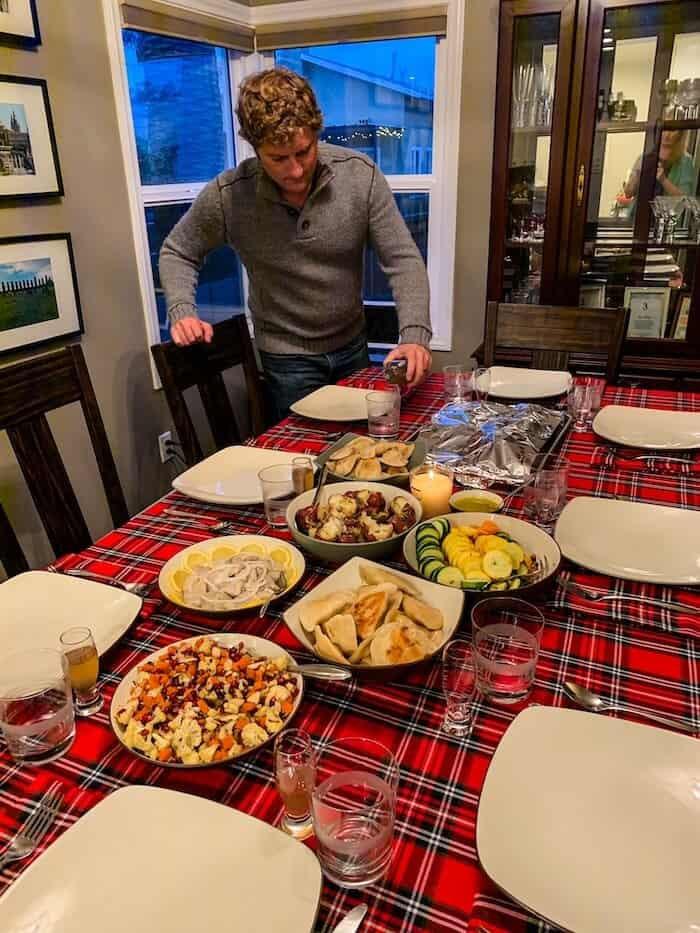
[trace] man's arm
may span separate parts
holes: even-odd
[[[369,237],[376,250],[381,267],[387,276],[397,308],[400,344],[387,355],[385,362],[404,356],[408,361],[407,378],[409,388],[417,385],[427,375],[431,360],[429,344],[432,333],[429,310],[429,287],[426,269],[421,255],[398,209],[392,192],[382,172],[375,165],[370,193],[369,208]]]
[[[175,344],[186,345],[201,341],[210,342],[212,335],[211,325],[199,320],[195,302],[199,273],[206,255],[226,242],[223,210],[218,183],[216,178],[205,186],[186,213],[174,227],[164,242],[159,257],[159,268],[161,283],[165,291],[167,309],[171,325],[171,334]]]

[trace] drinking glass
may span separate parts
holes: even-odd
[[[537,524],[547,529],[552,526],[559,516],[565,504],[568,486],[568,464],[562,463],[538,471],[523,491],[524,511],[528,518],[533,518]]]
[[[568,404],[569,412],[574,420],[573,430],[578,433],[587,430],[587,423],[591,415],[593,400],[593,394],[591,386],[580,383],[574,383],[568,393]]]
[[[473,368],[465,364],[459,364],[455,365],[448,365],[443,367],[444,387],[444,395],[451,402],[459,402],[470,401],[472,397],[472,388]]]
[[[370,437],[382,439],[395,438],[399,436],[401,397],[399,387],[392,387],[392,389],[366,393],[368,417],[368,432]]]
[[[297,494],[294,483],[292,464],[281,464],[267,467],[258,472],[258,477],[261,484],[265,517],[269,524],[278,527],[286,527],[287,523],[286,516],[287,507]]]
[[[285,808],[280,826],[288,834],[298,839],[303,839],[313,834],[313,829],[310,810],[310,797],[315,782],[316,766],[316,755],[309,734],[302,729],[290,729],[277,734],[274,744],[274,756],[276,784]]]
[[[350,888],[365,887],[385,875],[391,859],[399,769],[392,752],[376,740],[360,737],[348,737],[329,742],[318,753],[315,785],[312,794],[312,816],[314,831],[318,841],[317,855],[324,875],[339,886]]]
[[[606,385],[606,379],[594,377],[585,377],[583,381],[585,385],[591,386],[591,407],[586,427],[591,428],[593,420],[600,409]]]
[[[529,696],[534,680],[544,622],[544,617],[536,607],[521,599],[509,597],[492,597],[479,602],[474,606],[471,613],[473,642],[476,666],[476,685],[480,693],[498,705],[509,705],[521,702]]]
[[[491,372],[489,367],[480,367],[474,370],[473,376],[474,396],[476,401],[481,402],[487,401],[489,396],[491,380]]]
[[[98,652],[90,629],[86,627],[73,627],[60,634],[60,643],[69,666],[69,677],[74,694],[76,715],[89,716],[101,709],[104,700],[97,684],[99,669]]]
[[[73,742],[75,731],[74,713],[69,676],[68,662],[61,652],[47,649],[19,651],[4,658],[0,678],[0,730],[3,734],[12,757],[20,763],[43,764],[58,758],[66,752]]]
[[[312,459],[308,456],[297,456],[292,459],[292,479],[295,492],[298,495],[313,488],[314,482],[314,471]]]
[[[452,736],[461,737],[467,735],[470,731],[472,714],[471,705],[475,691],[475,673],[472,643],[468,639],[456,638],[445,645],[442,654],[442,686],[446,701],[446,711],[441,727],[442,731]]]

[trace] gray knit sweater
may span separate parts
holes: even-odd
[[[339,349],[361,333],[364,326],[362,297],[364,243],[369,239],[390,282],[397,308],[401,342],[428,345],[431,336],[428,280],[423,260],[402,218],[383,174],[366,155],[352,150],[320,143],[317,173],[311,193],[301,210],[285,203],[255,157],[209,182],[165,240],[160,255],[160,274],[171,322],[196,313],[195,296],[200,266],[208,252],[226,243],[236,250],[249,275],[249,302],[259,348],[272,353],[324,353]]]

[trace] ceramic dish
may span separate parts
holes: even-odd
[[[0,898],[0,928],[6,933],[32,930],[45,933],[75,933],[93,928],[101,933],[153,933],[190,933],[195,930],[234,930],[238,933],[267,933],[271,931],[310,933],[314,929],[322,881],[319,863],[312,851],[277,829],[234,808],[190,794],[148,786],[130,786],[112,792],[64,831],[33,863],[26,867]],[[205,878],[211,896],[196,893]],[[235,880],[235,896],[220,896],[230,890]],[[274,878],[274,897],[269,894]]]
[[[422,464],[425,459],[426,449],[423,440],[417,439],[414,443],[414,448],[404,472],[393,475],[384,475],[377,481],[386,484],[407,487],[409,480],[409,471]],[[330,481],[354,481],[354,477],[346,477],[336,473],[332,469],[334,461],[329,459],[334,452],[343,448],[352,442],[365,436],[352,433],[347,433],[341,439],[317,457],[317,464],[320,469],[327,461],[329,465],[328,476]],[[372,480],[357,480],[365,482],[375,482]]]
[[[174,604],[194,612],[204,612],[209,615],[222,615],[245,610],[263,605],[268,599],[258,598],[236,608],[217,610],[213,608],[203,609],[187,605],[179,581],[178,574],[187,572],[190,568],[190,562],[202,563],[203,561],[211,563],[227,554],[237,554],[245,551],[274,559],[284,566],[288,585],[283,591],[273,597],[270,601],[280,599],[298,583],[305,571],[305,559],[297,548],[285,541],[267,536],[245,534],[217,537],[189,546],[167,561],[160,571],[159,580],[159,587],[164,596]]]
[[[253,753],[273,741],[274,735],[269,736],[265,741],[221,762],[189,764],[173,761],[157,761],[128,745],[124,740],[125,729],[117,720],[118,711],[125,707],[133,684],[137,678],[138,670],[142,665],[158,661],[166,652],[167,648],[156,651],[139,661],[125,676],[115,690],[110,708],[110,720],[113,731],[120,742],[132,754],[154,766],[190,770],[231,764]],[[282,656],[287,658],[291,665],[293,659],[279,645],[266,639],[246,634],[214,633],[208,636],[217,643],[231,648],[242,643],[249,653],[258,657],[274,658]],[[284,729],[290,723],[297,711],[303,697],[303,678],[298,673],[295,677],[299,689],[292,710],[284,721]],[[186,645],[197,641],[206,636],[197,636],[172,643],[176,646]]]
[[[693,930],[700,916],[700,887],[697,880],[697,841],[700,836],[700,744],[696,739],[661,729],[582,711],[534,706],[519,713],[499,743],[488,770],[479,804],[476,835],[479,860],[487,874],[512,898],[559,927],[579,933],[675,933]]]
[[[493,513],[498,512],[503,508],[504,500],[500,495],[486,490],[470,489],[472,490],[461,490],[453,494],[450,498],[449,503],[452,509],[462,512],[489,512]]]
[[[346,663],[359,677],[383,679],[425,662],[438,653],[454,634],[459,623],[464,604],[464,597],[461,591],[441,586],[391,568],[385,568],[393,575],[405,580],[418,591],[420,600],[439,610],[443,616],[442,638],[427,657],[419,661],[392,665],[367,665]],[[364,585],[359,569],[364,566],[382,567],[378,564],[359,557],[353,557],[327,577],[312,590],[284,612],[283,617],[288,628],[307,650],[320,657],[300,621],[300,614],[304,606],[343,589],[355,590]]]
[[[292,500],[287,509],[287,523],[293,538],[299,546],[320,559],[335,563],[341,563],[356,555],[371,560],[378,560],[389,556],[400,547],[407,532],[396,534],[386,540],[370,542],[343,543],[326,541],[311,537],[298,529],[296,522],[296,515],[299,510],[311,505],[316,491],[311,489]],[[422,514],[422,508],[419,501],[408,492],[395,486],[366,481],[335,483],[322,490],[322,500],[327,501],[328,497],[350,491],[365,490],[382,493],[388,504],[397,496],[403,496],[413,508],[418,522]]]
[[[291,410],[297,414],[314,420],[331,421],[359,421],[367,419],[366,395],[371,389],[363,389],[333,385],[328,385],[318,389],[291,405]]]
[[[522,582],[517,590],[509,590],[508,595],[518,596],[541,590],[550,584],[558,571],[561,561],[561,552],[553,538],[535,525],[507,515],[493,515],[493,513],[467,512],[465,513],[451,513],[443,517],[451,527],[462,526],[477,526],[486,521],[492,521],[518,544],[526,554],[532,555],[547,566],[546,574],[535,582]],[[404,556],[411,569],[420,576],[419,564],[417,554],[417,532],[420,525],[410,531],[406,536],[403,547]],[[493,591],[464,589],[465,595],[471,601],[490,595],[500,595]]]
[[[572,382],[572,376],[567,372],[531,369],[526,368],[491,366],[490,371],[490,380],[488,390],[489,396],[500,398],[521,400],[553,397],[567,392]]]
[[[138,615],[142,606],[142,598],[115,587],[54,572],[30,571],[15,576],[0,585],[0,656],[11,651],[40,648],[59,648],[59,635],[65,630],[77,624],[89,624],[99,655],[104,654],[127,630]]]
[[[172,485],[176,490],[196,500],[215,504],[234,505],[262,503],[263,499],[258,473],[264,467],[291,463],[296,454],[292,452],[245,446],[232,446],[221,450],[192,467],[174,479]]]
[[[564,556],[586,568],[615,577],[642,582],[681,585],[700,584],[700,511],[669,507],[630,501],[577,496],[566,505],[557,522],[554,534]]]
[[[593,429],[600,436],[615,443],[644,449],[669,450],[700,449],[700,412],[695,413],[638,408],[614,405],[609,405],[599,411],[593,421]]]

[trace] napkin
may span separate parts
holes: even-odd
[[[606,447],[596,447],[591,460],[591,466],[645,473],[691,475],[700,473],[700,454],[696,453],[687,455],[682,452],[669,452],[667,457],[661,454],[650,451],[646,452],[633,448],[621,448],[613,450]],[[677,462],[682,458],[686,462]],[[644,459],[635,459],[640,457]]]

